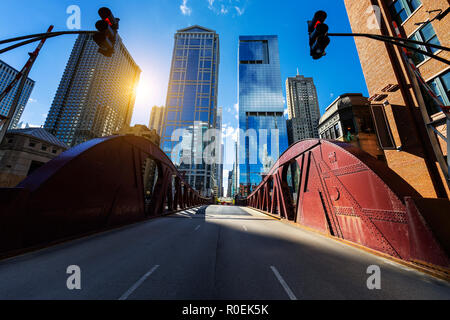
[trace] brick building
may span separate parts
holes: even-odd
[[[430,198],[446,198],[450,195],[445,164],[447,155],[445,142],[437,135],[427,130],[426,124],[445,119],[444,113],[431,102],[426,94],[419,94],[413,89],[416,78],[412,76],[402,56],[402,49],[392,45],[366,38],[355,38],[356,45],[372,102],[372,110],[377,128],[377,133],[389,166],[423,196]],[[433,19],[441,12],[445,12],[449,6],[449,1],[443,0],[344,0],[352,29],[354,33],[369,33],[396,37],[395,20],[403,37],[449,47],[450,43],[450,14],[441,19]],[[412,57],[422,76],[445,105],[449,105],[450,93],[449,66],[444,63],[415,53]],[[423,47],[420,48],[450,61],[450,52]],[[446,125],[436,126],[445,135]]]

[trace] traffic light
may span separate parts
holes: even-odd
[[[98,31],[93,37],[99,48],[98,52],[107,57],[111,57],[114,52],[114,47],[116,42],[117,32],[119,28],[119,23],[120,19],[114,17],[110,9],[104,7],[99,9],[98,13],[102,20],[97,21],[95,26]]]
[[[311,49],[310,53],[314,60],[319,59],[325,55],[325,50],[329,44],[330,40],[327,34],[329,29],[328,26],[324,23],[327,17],[327,13],[323,11],[316,12],[312,21],[308,21],[309,44]]]

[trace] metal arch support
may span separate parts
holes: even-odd
[[[350,241],[404,260],[413,261],[421,261],[439,266],[450,267],[448,252],[424,218],[420,204],[431,199],[424,199],[408,184],[382,162],[377,160],[356,147],[336,141],[318,140],[305,140],[294,145],[283,154],[264,180],[247,199],[248,206],[276,215],[281,218],[303,225],[329,235]],[[288,180],[288,170],[294,162],[298,165],[298,186]],[[445,204],[450,208],[449,202]]]
[[[0,189],[0,197],[2,204],[0,211],[0,255],[5,252],[37,245],[83,234],[128,224],[163,215],[179,210],[209,203],[213,200],[203,198],[185,182],[171,161],[161,149],[146,139],[134,136],[113,136],[89,141],[65,152],[36,171],[15,188]],[[149,204],[145,204],[143,171],[148,157],[156,163],[158,175]]]

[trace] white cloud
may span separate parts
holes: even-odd
[[[238,16],[240,16],[244,14],[245,10],[244,6],[246,5],[247,1],[247,0],[241,1],[243,0],[207,0],[208,5],[208,9],[214,12],[215,14],[220,15],[226,15],[232,12],[236,11],[236,12]],[[233,14],[233,16],[236,16],[236,14]],[[244,2],[244,4],[241,3]]]
[[[224,131],[223,136],[224,140],[226,138],[230,138],[234,141],[236,142],[238,140],[238,136],[239,130],[237,128],[231,127],[226,127],[228,128]]]
[[[226,15],[228,12],[228,8],[227,10],[223,4],[221,6],[221,12],[220,10],[221,14]]]
[[[28,103],[35,103],[38,101],[36,99],[30,98],[29,97]]]
[[[235,6],[236,11],[239,16],[242,16],[245,12],[245,8],[240,8],[237,6]]]
[[[237,113],[239,112],[239,105],[237,102],[235,105],[234,103],[234,108]]]
[[[180,5],[180,9],[183,15],[191,15],[192,11],[193,10],[189,7],[187,5],[188,0],[182,0],[182,4]]]

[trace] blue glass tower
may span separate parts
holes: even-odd
[[[209,129],[216,128],[219,58],[219,36],[215,31],[199,26],[193,26],[179,31],[175,34],[175,42],[163,126],[161,144],[163,150],[185,175],[186,181],[198,191],[204,195],[211,195],[213,188],[213,176],[216,165],[204,163],[203,152],[208,143],[203,141],[203,135]],[[178,133],[182,130],[182,134]]]
[[[241,195],[245,195],[251,192],[262,180],[262,176],[270,170],[279,157],[288,147],[286,120],[284,116],[284,107],[279,55],[278,42],[278,36],[240,36],[239,41],[239,125],[240,130],[239,145],[239,183]]]

